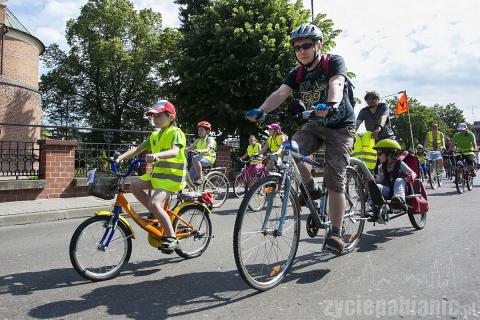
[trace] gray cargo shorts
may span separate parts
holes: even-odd
[[[297,132],[293,135],[292,139],[298,143],[300,152],[305,155],[309,155],[317,151],[325,143],[326,165],[326,169],[323,180],[323,185],[329,190],[339,193],[345,193],[345,182],[346,168],[349,163],[349,158],[352,150],[355,132],[354,128],[349,126],[337,129],[328,128],[312,123],[307,123]]]

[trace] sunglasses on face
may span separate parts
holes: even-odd
[[[364,101],[370,101],[379,100],[375,97],[369,97],[364,99],[366,100]]]
[[[305,44],[294,46],[293,47],[295,52],[299,52],[302,49],[307,50],[311,49],[314,45],[314,43],[303,43]]]

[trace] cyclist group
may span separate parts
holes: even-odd
[[[390,123],[387,106],[381,102],[378,93],[371,91],[365,95],[366,106],[356,118],[352,101],[345,62],[341,56],[332,54],[322,55],[323,36],[321,30],[313,24],[303,24],[291,33],[290,42],[299,65],[289,72],[284,81],[260,106],[247,112],[246,116],[248,120],[256,122],[266,113],[274,111],[293,93],[308,106],[313,106],[314,116],[291,137],[298,145],[300,154],[310,155],[325,145],[326,169],[323,182],[329,193],[328,211],[332,222],[331,234],[327,235],[326,244],[342,255],[344,244],[341,234],[343,216],[346,210],[345,189],[345,177],[349,158],[353,151],[370,161],[369,169],[377,168],[377,182],[383,194],[402,206],[405,202],[405,182],[415,178],[415,174],[409,167],[398,162],[396,156],[402,149],[395,139]],[[162,244],[161,250],[170,254],[178,244],[170,221],[162,206],[171,193],[179,191],[185,187],[186,163],[185,151],[196,151],[190,173],[195,183],[202,183],[202,167],[211,166],[215,162],[216,142],[210,134],[212,127],[210,123],[201,120],[197,126],[199,138],[187,148],[185,134],[175,124],[176,110],[170,102],[161,99],[145,115],[151,116],[157,129],[142,145],[119,156],[118,161],[149,151],[146,161],[153,164],[153,171],[132,183],[131,188],[133,194],[159,221],[167,236]],[[458,131],[451,140],[446,140],[435,124],[426,136],[427,158],[436,162],[443,168],[442,157],[453,151],[456,144],[458,157],[465,157],[473,171],[473,151],[477,148],[474,136],[463,123],[458,125]],[[278,123],[268,125],[269,137],[262,147],[254,136],[250,136],[247,151],[242,159],[251,158],[251,171],[261,164],[263,155],[270,153],[270,160],[267,166],[270,170],[282,151],[282,144],[286,139]],[[311,199],[318,199],[322,194],[313,179],[310,165],[298,161],[298,167]],[[354,149],[355,133],[363,121],[369,136],[357,136]],[[419,158],[424,150],[420,144],[417,149]],[[305,205],[305,199],[299,199],[300,205]],[[146,190],[152,190],[150,197]]]

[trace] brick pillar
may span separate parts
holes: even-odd
[[[226,167],[227,172],[226,173],[227,177],[229,177],[231,167],[231,163],[230,152],[231,147],[226,145],[218,145],[217,151],[216,164],[214,164],[218,167]]]
[[[75,148],[78,142],[74,141],[52,140],[39,140],[38,142],[40,146],[40,179],[44,179],[47,180],[48,185],[43,191],[39,198],[53,198],[73,196],[74,182],[73,184],[75,169]]]

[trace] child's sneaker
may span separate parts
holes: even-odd
[[[179,243],[176,237],[170,237],[169,236],[162,238],[163,241],[158,249],[162,251],[162,253],[168,254],[172,254],[177,247]]]

